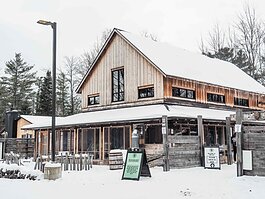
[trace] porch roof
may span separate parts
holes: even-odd
[[[151,105],[134,107],[105,110],[81,113],[65,117],[61,117],[56,119],[56,127],[64,127],[86,125],[92,125],[104,123],[119,122],[128,122],[145,120],[156,119],[160,119],[163,115],[167,115],[168,117],[189,118],[197,118],[198,115],[202,115],[202,119],[215,120],[220,120],[224,121],[226,117],[228,117],[236,112],[232,111],[218,110],[214,109],[193,107],[173,105],[168,105],[158,104],[156,105]],[[44,129],[51,128],[51,118],[50,120],[40,121],[33,124],[26,125],[21,129]]]

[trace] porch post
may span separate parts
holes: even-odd
[[[163,171],[168,171],[170,170],[169,163],[169,153],[168,136],[168,120],[166,115],[163,115],[162,118],[162,127],[163,143],[163,163],[164,161]]]
[[[200,141],[200,154],[201,162],[201,166],[204,166],[203,154],[204,138],[203,123],[202,116],[200,115],[198,115],[197,118],[198,134]]]
[[[227,149],[227,164],[230,165],[232,164],[232,157],[231,142],[231,130],[230,117],[226,117],[226,133]]]
[[[240,109],[236,111],[236,125],[238,125],[239,129],[235,128],[236,133],[236,137],[237,153],[237,176],[242,176],[243,174],[243,168],[242,151],[242,124],[243,116],[242,109],[241,111]]]

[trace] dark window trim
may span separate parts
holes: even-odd
[[[87,102],[88,106],[94,105],[96,105],[100,104],[100,101],[99,94],[97,95],[89,95],[88,98],[88,104]],[[93,103],[91,103],[90,99],[93,99]],[[98,100],[95,99],[98,98]]]
[[[226,102],[226,100],[225,95],[218,94],[214,93],[207,93],[207,101],[210,102],[225,104]]]
[[[249,100],[244,98],[240,98],[234,97],[234,105],[238,106],[242,106],[249,107]]]
[[[124,87],[124,68],[122,67],[118,67],[120,68],[114,69],[111,70],[112,86],[112,102],[117,102],[124,101],[125,96],[124,95],[125,92],[123,91],[125,90]],[[117,90],[119,91],[115,92],[114,91],[114,73],[116,72],[118,73],[117,80]],[[121,76],[122,78],[121,72],[123,75],[123,83],[121,80]],[[114,98],[114,95],[118,96],[116,97],[118,98]]]
[[[172,87],[172,96],[174,97],[178,97],[188,99],[196,99],[196,95],[195,90],[188,89],[184,88],[176,87]],[[192,97],[190,97],[188,96],[188,92],[192,92]]]
[[[138,99],[141,99],[154,97],[154,86],[149,86],[151,87],[138,87]],[[143,92],[144,96],[141,95],[141,92]]]

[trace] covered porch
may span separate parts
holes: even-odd
[[[162,135],[162,116],[165,115],[168,119],[168,134],[171,136],[195,136],[202,137],[204,145],[218,145],[226,149],[225,122],[225,118],[236,112],[231,111],[217,110],[212,109],[160,104],[127,108],[106,110],[82,113],[70,116],[56,120],[56,146],[55,150],[57,154],[68,152],[72,154],[83,153],[89,153],[94,155],[94,163],[99,164],[107,164],[110,150],[115,149],[128,149],[132,143],[132,132],[135,127],[140,127],[139,136],[139,141],[140,147],[153,150],[156,145],[160,149],[163,142]],[[47,155],[51,154],[51,138],[50,123],[41,123],[29,125],[23,128],[35,130],[35,157],[42,155]],[[202,117],[202,127],[201,134],[199,134],[199,123],[198,116]]]

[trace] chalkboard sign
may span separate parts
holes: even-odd
[[[149,167],[147,163],[147,160],[145,150],[135,149],[128,149],[126,159],[122,177],[122,181],[123,179],[132,180],[139,180],[140,176],[149,177],[151,177],[151,175]]]
[[[221,169],[220,162],[220,151],[219,147],[215,147],[217,146],[213,147],[204,147],[204,157],[205,163],[204,161],[205,168],[214,169]]]

